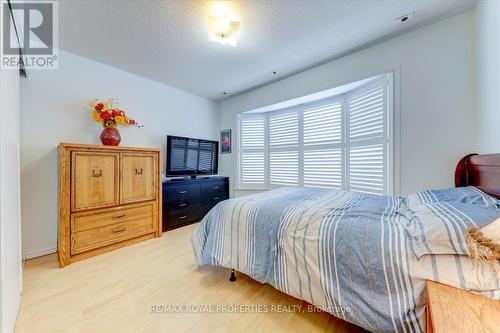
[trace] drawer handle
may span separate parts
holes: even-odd
[[[126,216],[126,214],[125,213],[121,213],[123,214],[115,215],[112,217],[115,219],[122,218]]]
[[[183,203],[178,205],[179,207],[183,207],[189,205],[187,203]]]
[[[135,171],[136,175],[142,175],[143,174],[143,170],[141,167],[140,169],[136,168]]]
[[[92,172],[92,177],[101,177],[102,175],[102,170],[101,168],[97,174],[95,169],[93,169]]]
[[[214,197],[213,200],[219,200],[219,197]]]
[[[187,216],[185,215],[177,218],[180,220],[182,220],[187,218]]]
[[[124,232],[126,229],[126,227],[123,227],[118,229],[114,229],[113,228],[112,233],[117,233]]]
[[[181,194],[185,194],[188,192],[186,191],[180,191],[177,193]]]
[[[212,189],[219,189],[219,187],[217,186]]]

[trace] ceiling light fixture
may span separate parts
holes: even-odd
[[[212,9],[211,13],[208,17],[209,35],[210,40],[223,44],[235,47],[237,43],[236,34],[239,28],[240,23],[234,19],[231,15],[229,7],[223,3],[219,3]]]

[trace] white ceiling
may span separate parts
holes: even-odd
[[[241,23],[236,47],[218,44],[210,41],[208,37],[207,16],[214,1],[174,0],[167,1],[125,0],[79,1],[65,0],[59,4],[59,42],[62,49],[135,74],[214,100],[219,100],[285,77],[370,44],[407,31],[444,17],[471,9],[475,4],[474,0],[445,1],[441,0],[375,1],[347,1],[343,0],[331,1],[230,1],[234,13]],[[415,10],[415,18],[405,24],[395,23],[395,18]]]

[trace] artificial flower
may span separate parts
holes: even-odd
[[[93,117],[97,122],[102,123],[104,127],[108,127],[113,128],[117,127],[118,125],[127,126],[131,125],[141,127],[135,120],[128,117],[124,111],[114,107],[114,104],[116,104],[116,99],[109,98],[103,102],[98,99],[95,99],[89,102],[89,104]]]
[[[103,107],[104,109],[104,105],[103,103],[99,103],[95,106],[95,110],[100,111],[98,112],[102,111]]]

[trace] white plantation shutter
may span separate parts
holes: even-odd
[[[325,101],[318,105],[306,108],[303,113],[303,184],[307,187],[324,187],[341,189],[343,185],[342,178],[342,115],[342,100],[336,99],[337,100]]]
[[[271,151],[270,156],[270,185],[298,185],[298,151],[282,152]]]
[[[389,162],[393,158],[391,130],[392,117],[389,112],[389,84],[392,88],[392,80],[389,75],[382,75],[365,84],[338,96],[270,112],[241,114],[240,119],[239,182],[240,188],[259,189],[268,189],[281,186],[298,186],[343,189],[378,194],[392,194],[392,168]]]
[[[348,98],[349,109],[348,128],[348,140],[347,145],[348,157],[348,171],[349,175],[348,180],[350,190],[358,191],[376,194],[383,194],[387,193],[386,132],[387,120],[386,80],[378,80],[351,93]]]
[[[252,186],[253,185],[265,185],[265,138],[266,114],[255,114],[241,117],[240,126],[240,185]]]
[[[384,183],[385,178],[384,171],[384,149],[382,144],[376,144],[374,145],[356,147],[351,147],[349,151],[349,157],[350,161],[349,170],[350,178],[349,176],[350,188],[351,190],[376,194],[385,194]]]
[[[350,127],[349,132],[351,141],[373,138],[383,138],[384,132],[385,98],[384,100],[384,86],[381,81],[374,87],[369,89],[365,89],[350,96],[349,102],[350,116]]]
[[[304,122],[303,130],[304,136],[304,145],[307,146],[317,144],[324,144],[335,143],[340,144],[342,140],[342,104],[340,100],[338,100],[327,104],[314,107],[310,107],[304,110],[303,122]]]
[[[299,179],[299,116],[298,111],[290,111],[286,112],[274,112],[269,114],[269,150],[270,154],[269,161],[269,183],[272,185],[298,185]]]
[[[264,159],[264,152],[255,152],[247,151],[244,155],[242,162],[242,168],[241,182],[245,184],[264,184],[265,180]]]
[[[341,189],[342,187],[342,151],[339,147],[338,149],[308,150],[304,151],[304,187],[323,187]]]

